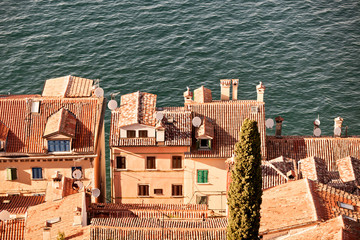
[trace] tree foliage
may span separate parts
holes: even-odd
[[[227,239],[236,240],[249,240],[258,239],[258,236],[260,224],[260,207],[262,200],[262,185],[261,162],[261,143],[260,136],[257,125],[257,122],[247,119],[243,123],[240,133],[240,140],[235,146],[235,161],[231,173],[231,181],[229,188],[228,197],[229,217],[227,233]]]

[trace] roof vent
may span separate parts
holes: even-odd
[[[31,113],[39,113],[40,107],[40,101],[33,101],[31,104]]]

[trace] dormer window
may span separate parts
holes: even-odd
[[[203,150],[207,149],[211,149],[211,145],[212,139],[213,139],[215,134],[214,131],[214,127],[211,120],[207,118],[206,117],[203,121],[203,123],[197,128],[195,133],[195,137],[197,140],[196,144],[198,149],[202,149]]]
[[[200,149],[211,149],[211,139],[198,139],[197,144],[197,148]]]
[[[146,130],[139,130],[139,136],[140,138],[144,138],[148,137],[148,131]]]
[[[127,130],[127,138],[135,138],[136,136],[136,131],[134,130]]]
[[[48,140],[48,152],[69,152],[70,150],[70,140]]]

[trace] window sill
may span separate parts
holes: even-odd
[[[44,181],[47,179],[41,178],[31,178],[32,181]]]
[[[138,198],[152,198],[149,196],[138,196]]]
[[[117,168],[114,168],[114,171],[128,171],[128,169],[123,169],[119,168],[121,169]]]
[[[208,182],[209,183],[196,183],[199,185],[212,185],[212,184]]]
[[[158,171],[160,169],[146,169],[144,170],[151,171]]]
[[[171,196],[171,198],[184,198],[184,196],[182,195],[180,196]]]
[[[183,171],[185,169],[183,168],[173,168],[170,170],[179,171]]]

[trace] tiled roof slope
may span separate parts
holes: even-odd
[[[265,145],[265,106],[263,102],[251,101],[244,101],[241,100],[237,101],[214,101],[210,103],[192,103],[187,105],[189,111],[193,112],[192,118],[197,116],[202,119],[207,118],[211,121],[214,127],[214,138],[212,141],[212,150],[198,150],[195,146],[195,140],[187,157],[198,158],[228,158],[232,156],[235,143],[238,141],[240,128],[243,122],[246,118],[257,121],[262,143],[261,149],[263,158],[266,158]],[[252,106],[256,112],[257,107],[257,113],[251,113]]]
[[[336,161],[340,177],[345,182],[355,181],[357,185],[360,185],[360,159],[357,159],[351,156],[341,159],[337,159],[337,161]]]
[[[156,100],[157,96],[153,94],[138,91],[138,92],[127,94],[121,96],[121,105],[118,110],[120,113],[119,123],[119,127],[126,126],[134,124],[142,124],[151,126],[155,126],[155,116],[154,116],[156,105]]]
[[[302,177],[304,178],[308,178],[312,180],[317,181],[324,183],[328,183],[330,181],[330,177],[326,168],[325,162],[321,159],[316,157],[307,157],[309,158],[302,159],[301,162],[301,169]]]
[[[8,135],[9,129],[4,123],[0,121],[0,141],[6,141]]]
[[[270,160],[282,156],[298,160],[314,156],[315,156],[324,160],[329,171],[337,170],[336,164],[336,160],[350,156],[357,158],[360,158],[360,137],[337,138],[329,137],[284,136],[281,138],[277,138],[274,136],[267,136],[266,139],[267,159]]]
[[[44,134],[43,136],[46,137],[51,136],[56,134],[60,134],[73,138],[75,137],[76,123],[76,119],[74,115],[67,110],[63,108],[49,117],[46,124]]]
[[[45,198],[44,196],[1,196],[0,199],[0,212],[3,210],[7,210],[10,214],[14,214],[18,215],[25,214],[28,208],[28,207],[40,204],[44,202]]]
[[[297,179],[297,174],[296,176],[297,169],[295,160],[282,157],[281,157],[268,161],[263,161],[261,166],[262,170],[262,188],[263,190],[283,184],[289,181],[289,180],[293,180]],[[288,174],[290,172],[294,175],[292,179]]]
[[[24,234],[25,220],[23,219],[12,219],[14,220],[9,220],[5,222],[1,221],[0,222],[0,239],[3,240],[23,240],[24,238]]]
[[[157,219],[135,218],[93,218],[91,221],[91,227],[90,240],[107,240],[110,235],[114,240],[127,239],[138,240],[146,239],[150,240],[165,239],[178,239],[191,240],[195,239],[210,240],[217,239],[222,240],[226,239],[227,218],[199,220],[167,220]]]
[[[39,205],[33,206],[28,209],[27,218],[25,228],[25,239],[34,240],[38,240],[43,233],[43,228],[45,225],[45,221],[59,217],[62,219],[60,221],[51,225],[50,232],[52,237],[57,236],[59,231],[64,232],[66,238],[71,239],[83,240],[84,239],[89,239],[89,226],[83,227],[80,225],[73,225],[74,219],[75,214],[74,209],[78,207],[82,207],[82,193],[77,193],[68,196],[60,200],[56,201],[50,201]]]
[[[96,129],[100,122],[103,106],[103,98],[89,97],[91,98],[65,98],[53,97],[27,96],[9,96],[7,97],[0,97],[0,120],[9,127],[9,130],[6,149],[6,153],[0,153],[5,156],[8,153],[41,154],[46,153],[43,136],[48,117],[60,110],[61,108],[65,108],[75,116],[78,122],[75,135],[77,137],[73,140],[72,147],[74,152],[79,153],[88,153],[94,151],[94,138]],[[40,101],[40,108],[39,113],[31,113],[31,103],[34,101]]]
[[[42,95],[42,96],[47,97],[87,97],[91,96],[92,92],[93,83],[94,81],[89,79],[72,76],[65,76],[63,77],[55,78],[46,80]]]

